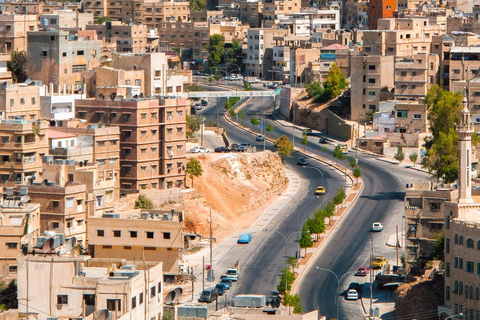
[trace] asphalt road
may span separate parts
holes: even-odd
[[[368,265],[372,242],[374,255],[383,255],[390,259],[395,256],[395,250],[384,245],[388,236],[394,232],[397,225],[402,228],[404,185],[417,179],[425,179],[426,174],[380,161],[371,156],[359,154],[359,165],[365,185],[362,195],[350,212],[330,238],[324,250],[317,256],[314,266],[330,270],[343,280],[339,285],[341,295],[347,288],[349,282],[353,280],[353,273],[359,265]],[[280,216],[268,227],[268,231],[256,236],[258,241],[252,242],[255,246],[239,248],[235,247],[225,258],[225,263],[233,263],[239,256],[242,269],[242,276],[230,294],[245,293],[269,294],[276,289],[279,279],[279,274],[284,264],[284,249],[285,243],[282,237],[271,230],[276,229],[287,237],[297,231],[297,214],[300,228],[303,223],[322,204],[312,194],[316,186],[322,183],[320,172],[294,165],[299,154],[294,153],[285,163],[307,182],[304,186],[304,196],[298,200],[298,207],[290,213]],[[312,268],[305,275],[301,287],[298,292],[302,299],[302,305],[305,312],[317,309],[328,318],[336,317],[336,300],[337,282],[335,277],[328,272]],[[254,98],[243,110],[245,117],[241,121],[246,125],[250,124],[251,117],[255,117],[273,109],[273,99]],[[359,302],[344,301],[343,297],[339,297],[339,319],[351,319],[363,317],[364,313]],[[343,186],[345,182],[338,173],[318,165],[324,172],[324,184],[327,189],[326,200],[332,198],[336,189]],[[221,117],[220,125],[226,127],[232,142],[247,142],[257,146],[257,150],[263,147],[263,143],[255,142],[253,136],[227,124]],[[328,151],[320,151],[324,145],[318,145],[318,137],[309,136],[305,150],[321,155],[327,158],[334,159],[332,154],[333,146],[327,145]],[[288,127],[283,127],[266,117],[264,126],[270,123],[275,126],[274,137],[284,134],[291,139],[293,131],[295,135],[296,146],[300,143],[302,132]],[[373,235],[370,231],[372,223],[377,221],[382,222],[385,228],[383,232]],[[289,240],[287,248],[287,256],[292,256],[296,253],[297,242]],[[201,111],[207,118],[216,116],[215,106],[210,106]],[[368,282],[368,279],[359,279],[355,277],[356,282]],[[223,108],[225,99],[217,99]],[[271,145],[267,142],[266,147],[270,149]],[[313,165],[312,160],[307,167]],[[290,239],[295,239],[295,234]]]

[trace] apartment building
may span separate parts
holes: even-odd
[[[452,87],[451,91],[456,92],[460,91],[465,94],[469,103],[470,115],[475,131],[480,131],[480,78],[475,78],[469,81],[455,81],[452,83]],[[466,93],[464,92],[466,88]]]
[[[7,65],[8,63],[11,59],[11,55],[4,54],[0,54],[0,83],[7,84],[8,84],[12,83],[13,79],[12,78],[12,74],[8,69]]]
[[[348,77],[350,73],[350,53],[349,55],[350,48],[346,46],[339,44],[332,44],[320,48],[320,55],[318,71],[318,75],[316,78],[319,83],[323,83],[325,81],[332,66],[334,62],[339,66],[345,76]]]
[[[135,86],[143,86],[147,98],[155,95],[168,96],[181,96],[183,93],[183,76],[174,74],[169,70],[168,59],[165,53],[159,52],[153,53],[123,54],[114,54],[112,64],[113,68],[131,71],[132,70],[144,70],[144,79],[135,79]]]
[[[183,212],[179,211],[143,210],[138,209],[122,213],[122,217],[118,214],[111,214],[89,219],[88,241],[90,252],[94,258],[115,260],[124,259],[129,263],[136,261],[161,262],[163,266],[163,272],[170,273],[179,273],[179,260],[183,254],[184,242],[184,231]]]
[[[374,112],[379,110],[379,102],[393,99],[394,77],[394,56],[368,56],[360,55],[351,57],[351,96],[356,98],[351,100],[351,119],[355,121],[366,121],[366,112]]]
[[[14,50],[27,51],[27,32],[32,31],[38,31],[38,23],[37,16],[33,14],[25,14],[21,15],[13,14],[2,14],[0,17],[0,52],[10,55]]]
[[[94,316],[122,320],[128,319],[149,320],[161,320],[163,313],[163,277],[162,264],[149,265],[142,271],[131,265],[124,265],[121,269],[114,265],[107,266],[98,261],[95,267],[88,267],[90,256],[75,256],[68,252],[68,254],[58,256],[54,255],[47,256],[30,254],[18,257],[18,289],[19,315],[35,314],[38,320],[46,320],[52,317],[63,319],[92,319]]]
[[[480,46],[456,47],[451,47],[449,54],[449,70],[450,88],[453,88],[453,83],[456,81],[460,81],[464,80],[468,81],[479,76],[480,64]]]
[[[444,306],[439,309],[439,314],[455,315],[462,312],[467,319],[480,317],[480,309],[474,302],[480,291],[478,284],[478,279],[480,272],[480,265],[477,258],[480,246],[480,221],[477,216],[480,206],[472,197],[471,183],[472,165],[472,151],[471,138],[474,133],[474,129],[470,122],[470,114],[467,99],[464,99],[464,108],[461,112],[459,124],[455,127],[459,137],[459,164],[458,197],[444,204],[445,244],[444,256],[445,269]]]
[[[75,35],[68,32],[55,30],[56,31],[36,31],[28,32],[27,36],[28,40],[27,61],[27,72],[29,76],[44,83],[51,83],[55,85],[63,84],[69,88],[73,85],[76,91],[83,89],[82,72],[93,69],[99,65],[101,41],[95,39],[95,31],[78,31]]]
[[[224,15],[231,18],[237,18],[243,25],[247,25],[251,28],[261,28],[264,7],[264,3],[261,1],[238,0],[233,3],[233,6],[231,2],[223,3],[219,0],[219,4],[225,4],[225,6],[222,10]],[[193,11],[192,13],[192,21],[193,19]]]
[[[55,10],[50,13],[39,14],[39,20],[43,28],[68,29],[79,28],[83,28],[87,25],[94,23],[93,13],[86,13],[78,11],[70,10]]]
[[[171,48],[181,48],[182,50],[190,48],[193,46],[194,36],[192,30],[194,26],[194,22],[181,22],[177,21],[175,22],[162,22],[158,24],[158,29],[162,31],[158,36],[159,48],[163,51],[173,50]],[[196,61],[198,62],[204,62],[203,61]]]
[[[46,135],[49,124],[43,121],[13,120],[0,120],[0,135],[1,139],[0,143],[1,151],[0,171],[2,183],[6,186],[11,186],[17,184],[26,184],[39,175],[42,170],[42,156],[48,154],[48,140]]]
[[[452,201],[457,195],[457,191],[450,188],[441,188],[429,181],[415,181],[409,185],[405,192],[405,224],[404,228],[406,237],[406,253],[407,272],[414,274],[419,274],[425,262],[432,259],[433,251],[433,245],[436,240],[436,236],[444,231],[444,203]]]
[[[301,0],[264,0],[263,17],[263,28],[272,28],[276,23],[277,19],[283,16],[294,13],[300,12],[301,8]]]
[[[144,189],[155,189],[180,188],[184,186],[185,170],[186,114],[186,107],[187,103],[185,99],[132,99],[123,101],[101,100],[83,100],[77,101],[77,117],[86,120],[90,123],[108,123],[120,127],[120,142],[121,188],[133,190]]]
[[[368,7],[368,21],[370,30],[375,30],[379,29],[378,26],[378,20],[380,19],[393,17],[393,13],[396,11],[397,3],[395,0],[370,0]]]
[[[119,21],[108,21],[103,24],[94,24],[86,25],[86,30],[93,30],[96,32],[98,39],[102,41],[105,46],[112,46],[116,47],[116,52],[124,53],[126,52],[135,53],[139,53],[151,50],[150,42],[147,40],[150,35],[145,24],[123,24]]]
[[[427,54],[421,53],[412,56],[411,58],[395,58],[395,68],[394,72],[395,86],[395,100],[403,101],[408,100],[415,100],[419,101],[424,99],[429,89],[432,85],[440,83],[439,66],[439,56],[436,54]]]
[[[72,93],[75,92],[73,85],[68,91],[64,85],[63,91],[59,85],[55,93],[53,83],[48,86],[44,86],[40,91],[40,117],[43,119],[49,119],[55,126],[60,125],[64,122],[75,117],[75,99],[85,99],[85,88],[81,88],[80,93]],[[73,92],[68,94],[67,91]]]
[[[0,9],[3,14],[16,14],[21,15],[28,14],[37,15],[47,13],[52,13],[57,10],[65,10],[80,11],[81,7],[81,2],[49,2],[21,0],[8,0],[0,3]]]
[[[415,134],[416,137],[421,133],[427,133],[428,124],[427,121],[427,107],[422,102],[418,101],[400,102],[396,103],[394,108],[395,120],[395,132],[402,134],[403,140],[411,140],[404,137],[408,134]],[[421,145],[421,141],[420,144],[416,143],[415,146],[419,147]]]
[[[28,195],[24,188],[20,194],[15,195],[12,189],[7,189],[2,196],[3,198],[0,207],[0,245],[3,249],[0,254],[0,278],[5,279],[17,279],[17,256],[21,254],[22,246],[32,246],[37,243],[37,239],[40,234],[40,206],[36,203],[28,203]]]
[[[87,96],[102,99],[108,98],[112,100],[117,97],[121,97],[127,99],[146,96],[145,87],[145,70],[130,70],[116,69],[109,67],[98,67],[92,75],[92,77],[86,80],[87,88],[89,88]]]
[[[345,16],[346,26],[363,30],[368,29],[369,25],[368,14],[368,10],[369,2],[367,1],[347,0],[345,7]]]
[[[20,119],[31,120],[33,121],[39,119],[41,106],[40,103],[40,85],[30,84],[22,84],[0,85],[0,119]]]

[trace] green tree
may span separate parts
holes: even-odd
[[[442,179],[446,183],[453,183],[458,177],[458,136],[454,128],[455,123],[459,123],[460,112],[463,107],[462,102],[463,97],[460,91],[455,93],[441,89],[437,84],[430,88],[424,101],[425,105],[427,106],[428,114],[427,118],[429,122],[431,135],[425,139],[425,145],[426,152],[422,160],[422,165],[427,168],[432,175],[438,179]]]
[[[187,129],[193,132],[196,132],[200,130],[202,122],[202,117],[197,115],[187,115],[186,119],[187,123]]]
[[[324,216],[328,217],[329,221],[329,225],[331,222],[331,217],[335,215],[336,211],[336,207],[334,202],[331,199],[326,205],[324,209],[326,215]]]
[[[246,81],[243,82],[244,87],[244,91],[252,91],[253,89],[252,85]]]
[[[284,297],[284,302],[282,303],[286,306],[294,307],[293,308],[293,313],[296,314],[302,314],[303,310],[301,304],[301,300],[298,294],[292,295],[291,295],[287,293]]]
[[[342,153],[340,147],[338,146],[336,146],[333,152],[334,157],[340,160],[341,161],[342,161],[346,159],[345,154]]]
[[[187,162],[185,171],[189,176],[191,180],[192,178],[192,189],[193,187],[193,181],[194,177],[197,177],[202,176],[203,172],[203,170],[200,163],[197,159],[191,158],[189,158],[191,159]]]
[[[438,232],[434,234],[435,239],[436,239],[434,243],[433,244],[433,256],[435,259],[443,261],[444,259],[444,250],[445,240],[444,233],[442,232]]]
[[[358,184],[358,180],[361,176],[361,172],[359,168],[355,168],[353,172],[353,174],[356,179],[356,183]]]
[[[143,195],[139,195],[136,201],[135,202],[134,208],[137,209],[154,209],[154,205],[152,201],[150,199]]]
[[[234,39],[230,44],[229,46],[225,48],[225,50],[227,61],[225,62],[229,68],[228,69],[228,73],[232,73],[233,72],[241,74],[243,73],[241,69],[242,65],[242,61],[244,58],[242,55],[242,47],[238,40]]]
[[[240,110],[238,113],[238,118],[243,119],[244,117],[244,112]]]
[[[280,283],[281,284],[277,285],[277,291],[280,293],[284,293],[291,290],[291,286],[295,279],[295,277],[294,272],[293,274],[289,267],[282,269],[281,274],[280,281]]]
[[[338,97],[343,89],[348,85],[346,78],[341,72],[340,67],[335,63],[333,63],[330,69],[326,79],[323,85],[324,87],[324,95],[330,95],[326,100]]]
[[[8,68],[8,70],[12,72],[12,77],[14,82],[17,83],[26,82],[24,81],[28,78],[26,69],[27,67],[27,55],[25,51],[15,50],[11,53],[11,60],[7,62]]]
[[[0,305],[2,305],[7,309],[17,309],[18,307],[17,292],[17,284],[16,280],[11,280],[5,288],[5,281],[2,281],[0,287],[1,287],[0,296]]]
[[[356,158],[351,157],[349,161],[349,164],[352,169],[352,170],[357,167],[357,163],[355,159]]]
[[[103,24],[104,22],[113,21],[113,18],[106,16],[102,16],[104,17],[99,17],[95,20],[95,24]]]
[[[282,158],[282,162],[284,157],[289,157],[293,151],[293,143],[285,136],[287,135],[282,135],[281,137],[276,140],[275,139],[274,146],[278,153]]]
[[[301,144],[305,145],[304,146],[304,152],[306,147],[306,146],[308,142],[308,136],[304,133],[302,136]]]
[[[344,189],[342,188],[338,188],[335,195],[332,200],[335,205],[339,205],[342,204],[346,197],[346,194]]]
[[[225,53],[225,47],[224,36],[220,34],[214,34],[210,36],[208,45],[205,46],[208,54],[208,65],[211,71],[215,73],[219,64],[221,63]]]
[[[309,232],[309,227],[307,223],[306,221],[302,229],[301,239],[300,237],[299,241],[299,245],[300,247],[305,249],[305,256],[306,254],[306,248],[312,247],[313,246],[313,242],[311,238],[311,236]]]
[[[189,6],[192,12],[193,11],[205,11],[207,8],[207,4],[206,0],[190,0]]]
[[[185,85],[184,90],[188,92],[203,91],[205,91],[205,88],[202,87],[197,84],[194,83],[190,85]]]
[[[275,128],[272,124],[268,124],[265,128],[265,131],[268,132],[272,132],[276,129]]]
[[[299,262],[297,258],[292,256],[287,258],[287,265],[291,267],[292,269],[292,273],[295,274],[295,268],[298,268],[299,264]]]
[[[324,233],[326,229],[325,223],[323,218],[319,219],[313,218],[315,219],[309,219],[311,218],[307,219],[307,223],[309,228],[310,235],[311,234],[317,235],[316,236],[317,241],[318,239],[319,234]]]
[[[405,154],[403,152],[403,148],[402,146],[398,146],[397,148],[397,152],[394,156],[395,159],[399,161],[403,161],[405,158]]]
[[[418,154],[417,153],[413,153],[409,155],[409,159],[411,160],[413,164],[415,164],[418,158]]]
[[[251,124],[255,125],[259,125],[260,121],[256,118],[254,116],[251,120]]]

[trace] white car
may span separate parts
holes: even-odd
[[[202,146],[197,146],[191,149],[190,150],[191,153],[208,153],[212,152],[208,149]]]
[[[349,289],[347,293],[347,300],[357,300],[358,298],[358,294],[356,290],[354,289]]]
[[[378,222],[374,222],[372,225],[372,231],[377,232],[379,232],[383,230],[383,226],[382,224]]]

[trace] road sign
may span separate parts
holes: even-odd
[[[263,129],[263,124],[260,124],[260,129]]]

